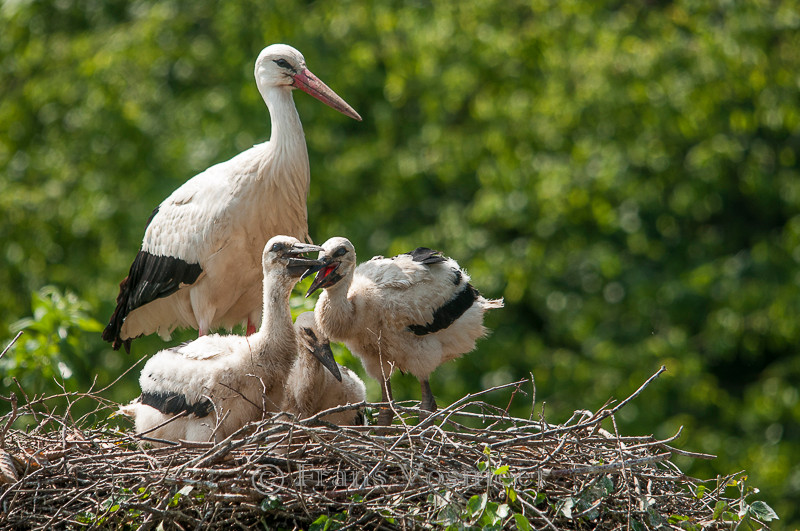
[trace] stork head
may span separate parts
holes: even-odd
[[[355,270],[356,260],[356,253],[353,245],[348,239],[341,237],[335,237],[326,241],[322,246],[322,250],[319,255],[320,263],[311,267],[304,273],[303,278],[315,272],[316,276],[305,297],[307,297],[319,289],[326,289],[336,284]]]
[[[290,46],[283,44],[273,44],[263,49],[255,63],[255,76],[257,85],[261,93],[265,95],[265,89],[272,87],[286,87],[291,90],[296,88],[305,92],[329,106],[350,117],[359,121],[363,120],[359,114],[330,88],[307,69],[303,55],[297,50]]]
[[[311,354],[327,369],[331,372],[336,379],[341,383],[342,377],[338,365],[335,360],[330,346],[330,342],[319,333],[316,327],[314,312],[309,311],[303,313],[298,316],[295,322],[295,329],[299,347],[301,350]]]
[[[304,254],[322,250],[321,246],[303,243],[293,237],[287,236],[275,236],[268,241],[263,251],[262,262],[265,276],[272,270],[282,271],[296,282],[309,268],[321,265],[321,260],[310,259],[303,256]]]

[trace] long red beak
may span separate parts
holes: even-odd
[[[294,82],[293,86],[300,89],[329,106],[350,117],[361,122],[362,120],[361,116],[347,103],[308,69],[304,69],[294,75]]]

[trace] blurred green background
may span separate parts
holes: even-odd
[[[538,404],[545,401],[548,421],[563,422],[576,409],[597,409],[610,397],[625,398],[663,363],[669,370],[619,415],[622,432],[668,437],[684,425],[679,447],[719,455],[713,462],[677,459],[687,473],[707,478],[744,469],[782,519],[774,528],[800,527],[800,356],[800,5],[793,1],[640,2],[469,0],[458,2],[253,2],[4,1],[0,6],[0,338],[4,347],[20,327],[28,331],[0,363],[2,395],[14,390],[13,375],[29,394],[58,391],[57,380],[73,391],[110,383],[135,360],[165,346],[157,337],[134,341],[133,357],[113,352],[97,333],[111,314],[118,288],[140,244],[146,218],[161,200],[192,175],[269,137],[269,116],[253,81],[253,61],[265,45],[283,41],[304,52],[309,68],[358,110],[365,120],[358,124],[297,91],[294,96],[306,133],[311,164],[310,233],[317,243],[337,234],[351,238],[363,259],[406,251],[419,245],[440,249],[463,264],[485,296],[506,298],[506,307],[487,316],[493,334],[474,353],[438,369],[431,383],[442,405],[468,392],[535,373]],[[136,370],[105,393],[118,402],[137,396]],[[397,398],[419,398],[413,378],[396,377]],[[516,414],[527,415],[526,400],[518,400]]]

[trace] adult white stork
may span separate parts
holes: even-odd
[[[284,398],[284,385],[297,355],[298,349],[289,303],[290,292],[304,271],[319,261],[302,258],[302,253],[319,250],[319,246],[302,243],[294,237],[277,236],[270,239],[263,251],[263,314],[260,329],[250,336],[211,334],[177,347],[161,350],[144,365],[140,379],[142,395],[131,403],[121,408],[121,412],[135,418],[136,432],[156,439],[198,441],[221,440],[251,421],[261,420],[266,413],[279,411]]]
[[[316,303],[315,312],[317,328],[331,340],[344,342],[351,352],[361,359],[368,374],[382,383],[382,398],[384,402],[392,400],[390,377],[394,368],[415,375],[420,382],[422,395],[421,409],[435,412],[436,404],[429,383],[430,374],[440,365],[474,349],[476,340],[488,334],[483,321],[485,310],[503,307],[503,299],[487,300],[469,282],[470,278],[454,260],[428,248],[418,248],[411,252],[390,258],[376,257],[356,267],[356,254],[353,244],[345,238],[335,237],[325,242],[319,257],[323,263],[309,270],[306,274],[319,270],[306,296],[321,288],[325,289]],[[391,410],[385,409],[379,413],[379,424],[390,424],[392,416]]]
[[[271,136],[268,142],[256,145],[227,161],[211,167],[186,182],[155,209],[147,224],[141,248],[120,287],[116,308],[102,336],[117,349],[123,345],[129,352],[131,339],[156,332],[167,339],[176,327],[197,328],[201,336],[218,327],[230,328],[247,320],[247,334],[253,333],[261,317],[261,251],[268,239],[277,234],[286,234],[308,241],[306,200],[310,182],[309,162],[303,129],[290,92],[298,88],[348,116],[361,121],[358,113],[306,68],[303,56],[291,46],[275,44],[263,49],[255,64],[256,83],[271,115]]]
[[[298,344],[298,355],[285,385],[286,393],[282,409],[303,418],[310,417],[319,412],[338,406],[363,402],[367,398],[364,384],[356,374],[346,367],[338,365],[333,356],[329,341],[322,336],[316,328],[314,312],[304,312],[295,320],[295,328]],[[363,414],[359,411],[350,410],[325,415],[320,419],[339,425],[363,425]]]

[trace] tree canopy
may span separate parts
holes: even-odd
[[[113,381],[134,361],[101,342],[98,332],[111,314],[118,287],[138,249],[147,217],[160,201],[191,176],[269,137],[269,117],[253,81],[253,62],[264,45],[283,41],[303,51],[310,69],[357,109],[365,121],[356,123],[298,92],[294,97],[305,129],[312,171],[309,216],[314,241],[342,234],[354,242],[361,260],[427,245],[459,260],[485,295],[505,298],[506,306],[486,318],[493,333],[472,353],[437,370],[433,388],[443,404],[471,391],[532,373],[548,414],[568,418],[574,409],[599,408],[609,397],[624,398],[662,363],[669,371],[648,393],[647,408],[633,405],[621,417],[628,428],[667,437],[683,426],[682,446],[720,456],[710,463],[686,462],[692,474],[709,477],[746,468],[789,529],[800,521],[800,413],[800,267],[800,8],[792,1],[519,2],[196,2],[173,0],[156,2],[6,2],[0,6],[0,211],[0,261],[0,335],[6,344],[21,327],[27,332],[1,361],[4,390],[15,376],[29,392],[53,392],[59,379],[70,390]],[[112,388],[111,398],[124,402],[137,395],[136,369]],[[134,341],[134,358],[154,353],[165,344],[156,337]],[[396,397],[417,397],[413,379],[398,378]]]

